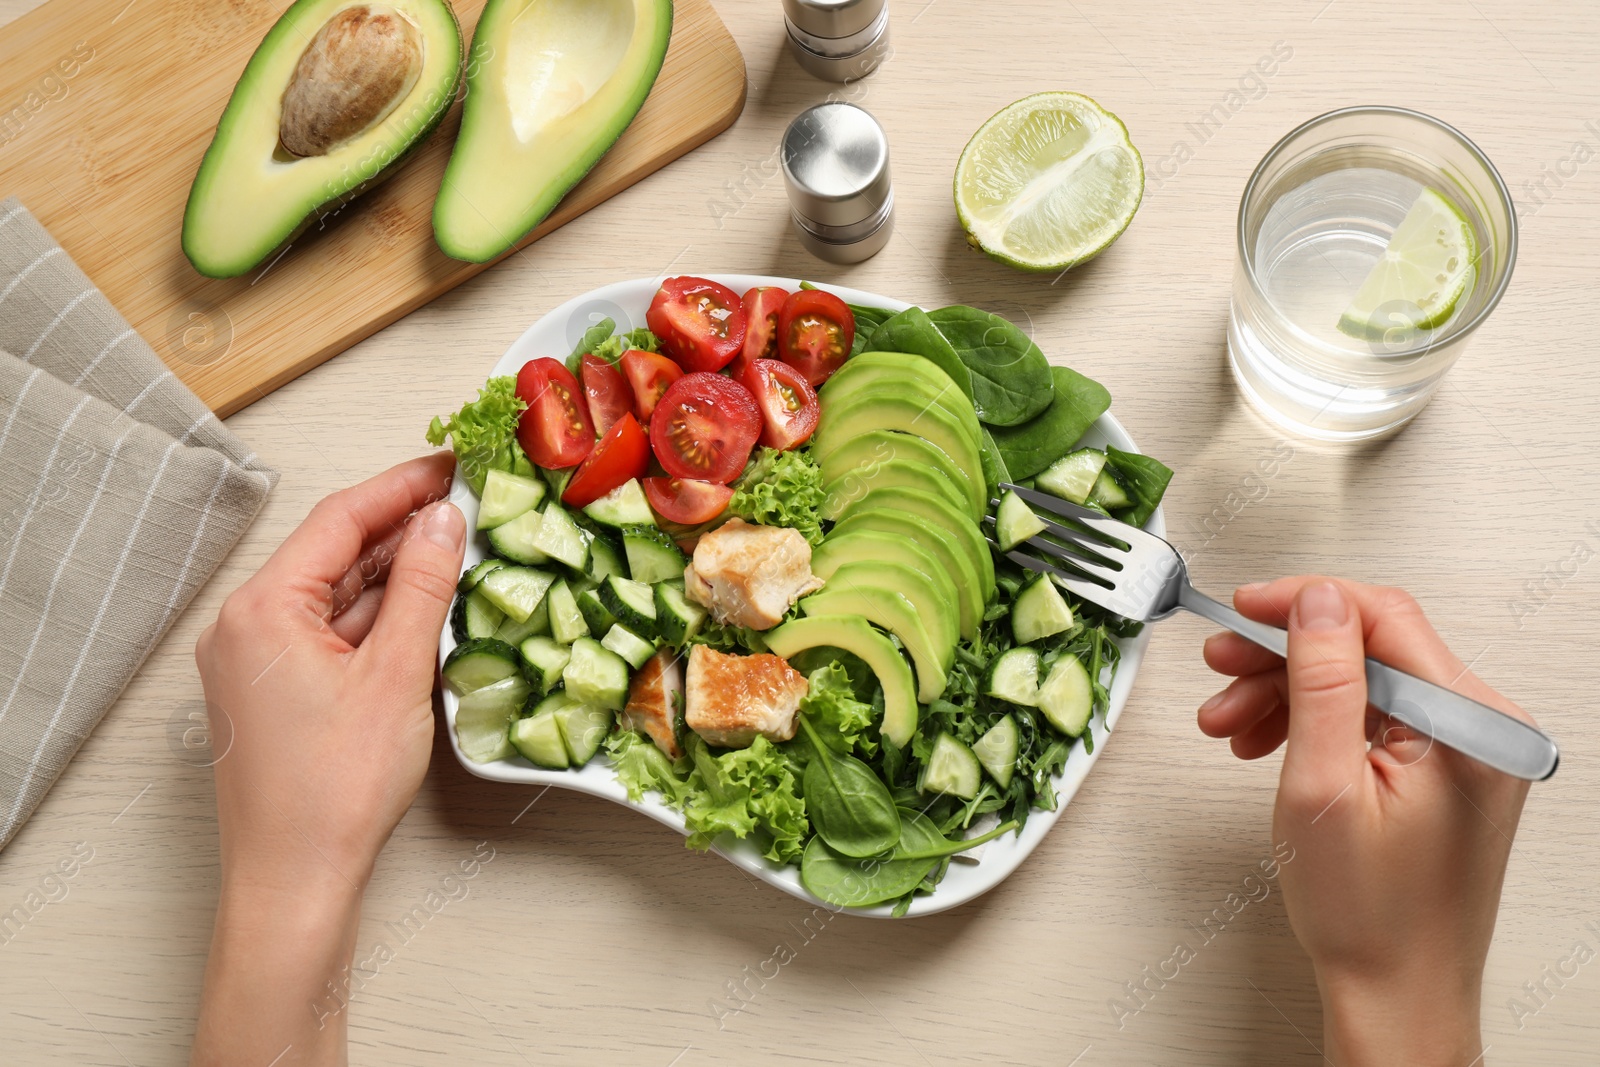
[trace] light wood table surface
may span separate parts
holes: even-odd
[[[808,258],[792,235],[772,149],[787,119],[829,93],[786,54],[777,0],[718,0],[749,64],[749,106],[732,131],[513,258],[228,420],[284,474],[266,509],[0,859],[0,909],[19,901],[83,841],[94,860],[0,952],[0,1062],[165,1065],[186,1059],[218,885],[212,776],[182,737],[202,707],[191,647],[220,604],[324,494],[425,450],[423,426],[467,397],[526,325],[568,297],[622,277],[746,270],[841,282],[932,306],[961,301],[1013,316],[1051,355],[1104,382],[1139,445],[1177,469],[1165,512],[1204,589],[1317,569],[1410,588],[1476,672],[1522,702],[1564,745],[1559,775],[1534,789],[1512,855],[1483,1001],[1488,1063],[1592,1065],[1600,1037],[1600,962],[1550,983],[1577,940],[1600,949],[1592,820],[1600,799],[1593,706],[1600,644],[1600,472],[1594,339],[1600,335],[1600,10],[1548,0],[1294,0],[1281,4],[893,1],[894,58],[850,94],[882,120],[891,140],[899,226],[885,252],[845,270]],[[367,899],[358,958],[384,940],[396,955],[353,999],[353,1063],[752,1065],[756,1063],[1285,1065],[1319,1063],[1320,1013],[1312,976],[1274,889],[1202,948],[1193,931],[1266,858],[1279,757],[1244,765],[1195,730],[1194,709],[1218,684],[1198,656],[1207,625],[1185,616],[1159,627],[1118,735],[1048,840],[1007,883],[954,913],[901,924],[841,918],[803,928],[811,910],[626,810],[588,797],[486,784],[457,767],[442,736],[421,794],[384,855]],[[1247,478],[1284,440],[1242,406],[1223,361],[1236,200],[1255,161],[1290,127],[1320,112],[1359,102],[1413,106],[1461,127],[1497,162],[1524,211],[1521,252],[1509,293],[1432,404],[1396,439],[1332,453],[1298,442],[1273,478]],[[1125,119],[1153,177],[1134,225],[1104,257],[1058,281],[1019,274],[965,250],[949,197],[953,162],[971,132],[1002,104],[1043,88],[1085,91]],[[1199,955],[1119,1029],[1108,1004],[1186,939]],[[494,859],[407,942],[387,926],[427,901],[481,841]],[[795,954],[737,1015],[715,1010],[783,944]],[[1241,81],[1274,49],[1293,51],[1269,77]],[[1201,141],[1188,129],[1219,104],[1228,116]],[[0,0],[0,22],[27,11],[33,0]],[[1182,167],[1165,160],[1182,139],[1194,150]],[[1553,173],[1543,200],[1528,184]],[[1523,988],[1544,981],[1543,1008]]]

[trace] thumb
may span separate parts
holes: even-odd
[[[1302,588],[1290,609],[1287,666],[1289,705],[1288,745],[1282,772],[1282,783],[1293,795],[1319,811],[1364,772],[1366,753],[1365,715],[1367,703],[1363,633],[1359,609],[1334,582],[1318,582]]]
[[[358,654],[372,654],[377,669],[395,679],[426,678],[426,688],[431,687],[440,632],[452,602],[464,554],[465,522],[460,510],[446,500],[419,511],[409,523],[390,568],[377,618]]]

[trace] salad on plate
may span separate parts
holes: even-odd
[[[1105,726],[1120,657],[1140,627],[1066,595],[1054,582],[1008,563],[1003,552],[1046,533],[1042,521],[1001,483],[1027,484],[1140,526],[1153,517],[1173,472],[1154,459],[1105,441],[1110,394],[1096,382],[1047,360],[1036,344],[1005,318],[962,305],[931,310],[853,302],[813,286],[752,285],[741,294],[711,278],[675,277],[658,284],[637,329],[598,321],[571,351],[528,357],[427,433],[432,444],[451,443],[481,545],[462,577],[441,652],[457,751],[481,775],[518,780],[517,768],[563,775],[681,827],[691,847],[741,852],[826,905],[907,913],[941,885],[957,856],[968,860],[1058,808],[1065,770]]]

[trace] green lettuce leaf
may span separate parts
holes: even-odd
[[[716,756],[698,735],[690,734],[685,742],[693,767],[689,780],[691,792],[682,808],[690,833],[686,844],[696,849],[708,849],[716,836],[726,831],[741,839],[761,828],[766,842],[762,855],[775,862],[786,863],[799,859],[810,826],[792,767],[782,752],[764,737],[759,737],[747,748],[730,750]]]
[[[637,802],[649,791],[657,792],[670,807],[681,807],[691,791],[687,777],[689,770],[686,760],[675,764],[652,742],[634,730],[619,730],[607,737],[605,747],[618,779],[625,787],[630,799]]]
[[[764,447],[759,449],[735,485],[735,490],[727,511],[754,524],[795,528],[813,546],[822,540],[820,509],[824,499],[823,473],[804,450],[780,451]]]
[[[490,378],[476,398],[447,420],[435,417],[428,428],[426,438],[431,445],[440,446],[449,438],[463,476],[476,495],[481,495],[487,473],[491,468],[532,477],[534,469],[515,438],[519,418],[526,405],[515,393],[516,379],[512,376]]]
[[[863,755],[870,756],[876,754],[877,744],[868,732],[875,719],[872,705],[857,699],[853,680],[849,671],[842,663],[836,661],[812,671],[808,677],[809,687],[807,694],[801,701],[800,708],[818,734],[831,748],[846,753],[859,749]]]

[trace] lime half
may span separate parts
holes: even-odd
[[[1424,189],[1392,236],[1387,247],[1340,318],[1338,329],[1349,336],[1371,340],[1401,341],[1415,332],[1433,329],[1447,321],[1474,280],[1477,245],[1471,225],[1452,202],[1433,189]]]
[[[955,206],[970,243],[995,259],[1028,271],[1060,271],[1087,261],[1109,246],[1126,229],[1141,201],[1144,184],[1142,161],[1123,123],[1089,97],[1069,92],[1045,92],[1026,97],[1001,110],[981,126],[961,153],[954,179]]]

